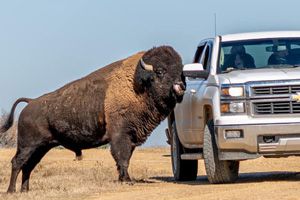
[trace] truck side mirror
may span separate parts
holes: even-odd
[[[183,75],[186,77],[196,78],[200,78],[207,79],[209,75],[209,71],[208,73],[207,71],[203,69],[203,65],[200,63],[194,63],[192,64],[188,64],[184,65],[183,70]]]

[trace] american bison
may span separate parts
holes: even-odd
[[[161,46],[134,55],[126,59],[115,62],[92,73],[85,77],[70,83],[55,91],[44,95],[36,99],[20,98],[14,104],[7,120],[0,130],[1,133],[6,131],[12,126],[15,108],[20,101],[29,103],[22,111],[19,117],[17,151],[12,160],[12,172],[8,192],[16,192],[16,181],[18,174],[22,169],[22,184],[21,191],[28,191],[30,174],[36,165],[51,148],[61,145],[70,150],[76,152],[110,143],[111,153],[116,162],[120,181],[131,181],[128,172],[129,161],[136,146],[142,145],[156,126],[167,117],[177,102],[182,102],[185,86],[182,76],[182,61],[179,55],[171,46]]]

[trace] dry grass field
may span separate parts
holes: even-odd
[[[219,185],[210,185],[206,179],[203,165],[203,161],[199,161],[199,175],[196,182],[175,183],[172,177],[169,153],[169,149],[165,148],[136,149],[131,161],[130,174],[135,181],[134,185],[124,184],[117,182],[117,174],[114,162],[110,154],[109,150],[97,149],[83,151],[84,157],[83,161],[73,161],[75,153],[65,150],[56,149],[49,152],[33,172],[31,182],[31,191],[27,193],[6,194],[10,173],[10,161],[16,149],[4,149],[0,150],[0,199],[18,199],[22,200],[37,199],[86,199],[93,200],[120,199],[124,200],[143,199],[203,199],[207,200],[212,199],[279,199],[300,199],[300,157],[294,157],[275,159],[269,159],[261,158],[249,161],[243,161],[240,168],[241,174],[237,183],[233,184]],[[19,176],[18,187],[18,191],[20,187],[20,178]]]

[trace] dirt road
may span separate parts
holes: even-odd
[[[0,150],[0,199],[74,199],[103,200],[122,199],[122,200],[145,199],[217,199],[227,200],[240,199],[300,199],[300,157],[294,157],[275,159],[269,159],[261,158],[254,160],[241,162],[240,171],[240,175],[237,183],[233,184],[219,185],[212,185],[208,183],[205,174],[203,161],[199,161],[199,169],[197,181],[180,183],[175,183],[172,176],[169,152],[168,148],[153,148],[149,149],[138,149],[134,154],[131,161],[130,173],[136,184],[131,185],[117,183],[117,174],[114,162],[110,155],[109,150],[89,150],[83,152],[84,156],[83,161],[73,161],[74,157],[73,153],[66,150],[53,150],[49,152],[32,174],[31,185],[31,192],[24,194],[19,193],[12,195],[6,195],[5,191],[8,185],[10,170],[10,160],[15,150]],[[20,186],[20,179],[18,185],[18,190]]]

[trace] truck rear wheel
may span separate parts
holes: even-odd
[[[198,164],[198,160],[182,160],[181,157],[184,151],[184,148],[180,142],[177,133],[175,122],[173,122],[172,125],[172,133],[171,148],[172,168],[174,177],[176,181],[192,181],[196,179],[197,177]]]
[[[218,154],[218,150],[215,137],[214,125],[213,120],[209,120],[206,125],[204,135],[203,155],[206,171],[209,182],[212,183],[216,184],[221,183],[230,183],[235,182],[238,177],[239,165],[239,161],[227,161],[219,160]]]

